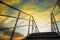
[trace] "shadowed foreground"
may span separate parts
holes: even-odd
[[[60,40],[60,36],[55,32],[46,32],[42,33],[33,33],[28,36],[24,39],[22,40]]]

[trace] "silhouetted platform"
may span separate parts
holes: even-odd
[[[24,40],[41,40],[39,39],[44,40],[60,40],[60,36],[55,32],[45,32],[41,33],[33,33],[26,37]]]

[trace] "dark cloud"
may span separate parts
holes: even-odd
[[[12,32],[12,30],[8,29],[4,30],[0,30],[0,32],[1,32],[5,35],[11,36]],[[15,32],[14,35],[14,37],[23,37],[24,35],[18,32]],[[0,27],[0,29],[3,28],[5,27]]]

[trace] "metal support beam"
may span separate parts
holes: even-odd
[[[33,19],[32,21],[32,34],[33,32]]]
[[[29,21],[28,30],[28,36],[30,32],[30,23],[31,17],[29,17]]]
[[[58,4],[59,0],[57,0],[57,1],[53,8],[51,12],[52,13]]]
[[[10,40],[13,40],[13,36],[15,32],[15,28],[16,29],[19,18],[20,14],[20,10],[18,16],[19,17],[17,17],[15,25],[12,33],[11,36]]]
[[[52,14],[53,16],[55,28],[55,30],[59,35],[59,30],[57,25],[56,20],[54,16],[54,14]]]
[[[0,16],[8,17],[13,18],[17,18],[17,17],[6,15],[4,15],[0,14]],[[19,19],[29,20],[30,19],[20,18]],[[32,20],[31,19],[31,21],[32,21]]]
[[[54,32],[53,20],[53,17],[51,12],[51,31]]]
[[[10,27],[8,28],[0,28],[0,30],[5,30],[10,29],[15,27]],[[21,26],[17,26],[16,28],[28,26],[29,25],[23,25]],[[1,25],[0,27],[2,27]]]
[[[39,30],[36,23],[33,17],[32,16],[33,20],[33,21],[35,25],[35,29],[37,29],[39,34]]]

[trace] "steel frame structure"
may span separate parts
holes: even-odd
[[[39,30],[35,21],[33,17],[34,16],[32,16],[18,9],[13,7],[13,6],[7,4],[1,1],[0,2],[0,3],[5,5],[15,10],[19,11],[18,16],[16,17],[5,15],[0,14],[0,16],[3,16],[7,17],[16,18],[16,21],[14,25],[16,25],[14,27],[6,28],[4,28],[0,29],[1,30],[5,30],[13,28],[13,31],[11,35],[10,40],[13,40],[13,36],[15,32],[15,30],[17,27],[18,20],[21,19],[25,20],[29,20],[28,31],[28,36],[29,34],[31,29],[29,28],[32,27],[32,29],[31,33],[35,33],[33,32],[38,33],[39,33]],[[53,8],[51,12],[51,31],[54,32],[58,33],[59,35],[59,30],[57,25],[56,20],[54,16],[54,13],[53,12],[56,6],[58,5],[60,9],[60,3],[59,5],[60,0],[58,0]],[[30,16],[29,19],[20,18],[18,17],[22,14],[20,13],[23,12],[25,14]],[[19,27],[27,26],[28,25],[24,25],[22,26],[18,26]],[[32,26],[31,24],[32,21]],[[32,20],[31,21],[31,19],[32,19]]]

